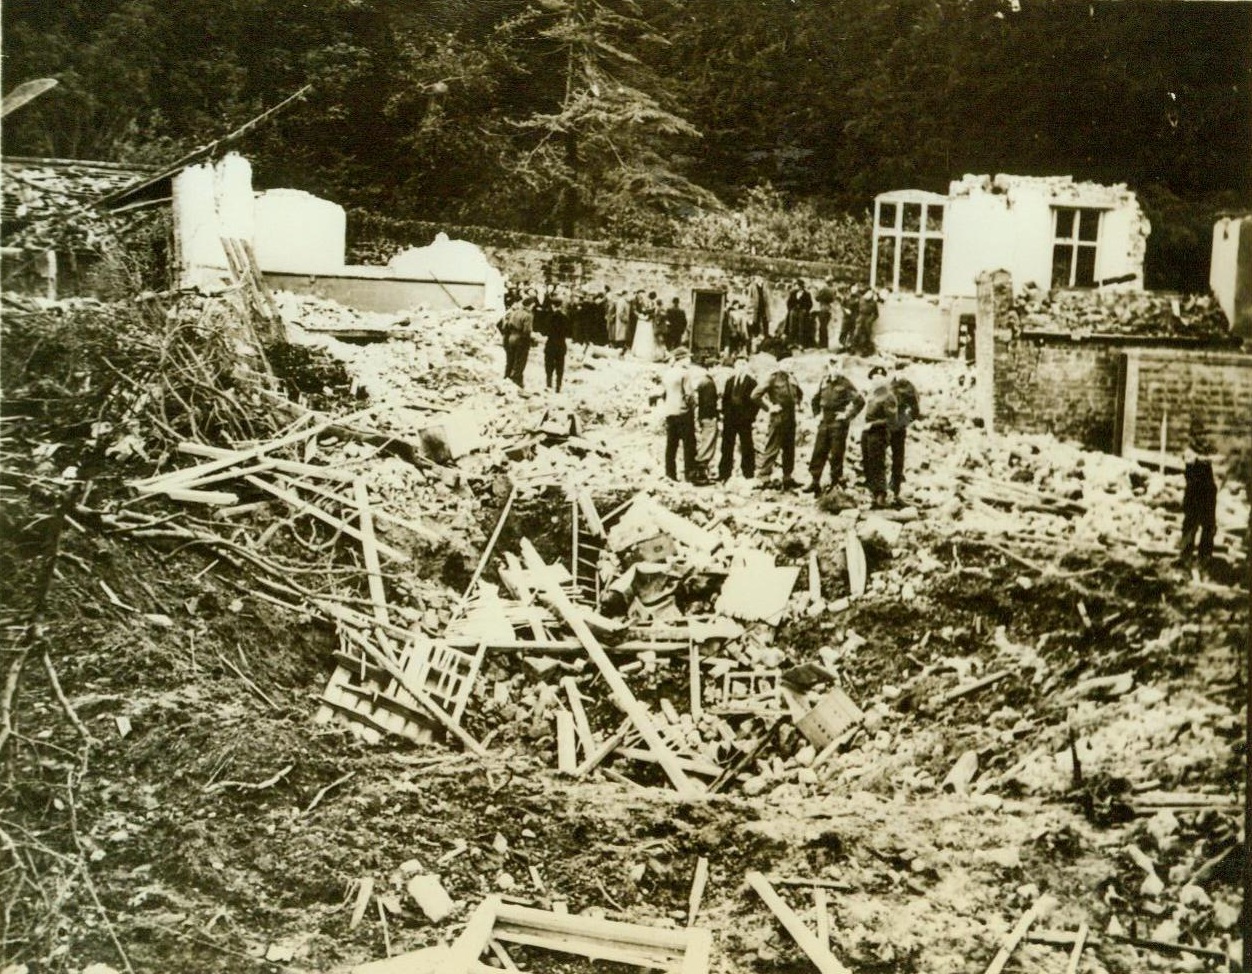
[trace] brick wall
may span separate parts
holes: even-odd
[[[1014,339],[1003,330],[994,343],[994,412],[996,429],[1044,433],[1081,443],[1089,448],[1131,456],[1141,453],[1159,454],[1161,418],[1165,415],[1167,430],[1166,456],[1175,460],[1189,444],[1193,420],[1204,430],[1218,455],[1246,452],[1252,439],[1252,356],[1217,350],[1182,347],[1140,347],[1122,340],[1020,335]]]
[[[1159,452],[1162,418],[1166,427],[1166,452],[1178,456],[1189,445],[1194,425],[1221,455],[1247,451],[1252,441],[1252,356],[1225,352],[1133,349],[1128,352],[1127,376],[1137,373],[1137,383],[1128,379],[1127,409],[1133,420],[1121,437],[1123,454],[1129,449]],[[1137,385],[1136,402],[1131,406],[1129,396]]]
[[[996,339],[994,346],[994,413],[996,430],[1052,434],[1061,439],[1076,441],[1091,449],[1115,452],[1114,431],[1118,397],[1118,360],[1124,349],[1110,344],[1050,339]]]

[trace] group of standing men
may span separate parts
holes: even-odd
[[[759,384],[749,371],[747,355],[736,355],[734,371],[726,380],[719,395],[711,373],[691,362],[686,349],[678,349],[662,380],[666,431],[665,466],[667,477],[677,480],[677,453],[682,449],[684,478],[695,484],[710,483],[710,467],[715,451],[719,418],[721,425],[721,455],[717,477],[724,482],[731,477],[737,448],[743,477],[759,479],[758,486],[769,487],[775,464],[781,466],[783,490],[802,486],[793,477],[798,415],[806,396],[791,371],[790,359],[783,359],[764,383]],[[809,469],[811,480],[807,491],[820,496],[824,471],[829,466],[831,488],[844,488],[844,467],[850,423],[864,409],[864,424],[860,443],[863,474],[876,508],[900,503],[908,426],[921,417],[917,390],[898,368],[892,377],[880,364],[869,370],[870,387],[864,396],[847,374],[842,359],[833,357],[809,403],[818,423]],[[768,410],[767,435],[758,470],[752,429],[760,409]],[[887,453],[891,454],[890,477],[887,468]]]
[[[838,288],[832,279],[826,279],[814,294],[802,280],[797,279],[788,293],[786,304],[787,312],[782,332],[788,345],[807,348],[829,348],[834,336],[840,349],[862,356],[874,354],[873,329],[878,317],[878,299],[872,288],[865,288],[858,296],[855,288]]]

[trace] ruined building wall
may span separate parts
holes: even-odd
[[[943,295],[974,297],[976,276],[985,269],[1008,268],[1018,289],[1031,282],[1046,290],[1050,287],[1053,255],[1053,207],[1088,207],[1103,210],[1095,274],[1097,281],[1134,275],[1119,287],[1134,289],[1143,288],[1143,266],[1150,227],[1133,192],[1122,184],[1111,186],[1073,181],[1073,177],[967,176],[951,183],[945,221],[945,246],[940,288]]]
[[[1213,292],[1230,322],[1234,333],[1246,339],[1252,339],[1252,216],[1223,217],[1215,223],[1211,250],[1210,283]]]

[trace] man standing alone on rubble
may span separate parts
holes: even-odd
[[[823,468],[829,460],[832,487],[843,487],[843,469],[849,423],[864,405],[864,398],[842,371],[842,358],[832,357],[819,387],[812,400],[812,408],[819,421],[812,457],[809,467],[811,476],[809,491],[820,496]]]
[[[873,384],[866,401],[865,412],[865,425],[862,432],[861,447],[864,476],[872,497],[871,508],[883,508],[887,506],[886,487],[886,455],[890,434],[897,420],[898,405],[885,369],[881,365],[870,368],[869,377]]]
[[[683,467],[685,480],[692,481],[695,475],[695,461],[696,445],[693,421],[694,393],[688,367],[689,352],[681,347],[675,350],[672,363],[662,377],[666,434],[665,461],[666,476],[672,480],[677,480],[677,454],[680,444],[683,452]]]
[[[523,376],[532,338],[534,323],[533,310],[537,302],[533,295],[527,295],[520,304],[514,304],[506,313],[499,323],[505,354],[505,378],[514,382],[520,389],[523,385]]]
[[[803,398],[802,389],[790,373],[791,363],[784,358],[766,382],[753,393],[753,401],[758,404],[766,404],[770,414],[767,438],[760,465],[761,488],[766,486],[780,453],[783,477],[781,485],[783,489],[792,489],[801,485],[792,478],[794,466],[797,408]]]
[[[746,354],[740,353],[735,356],[734,373],[727,379],[722,394],[721,406],[722,420],[722,439],[719,478],[722,482],[728,481],[733,469],[735,444],[738,440],[741,458],[741,472],[745,479],[751,479],[755,473],[755,452],[752,431],[758,405],[753,396],[757,383],[748,370],[748,360]]]
[[[1202,562],[1207,562],[1212,558],[1216,526],[1216,506],[1218,490],[1210,456],[1211,447],[1204,435],[1193,432],[1190,446],[1185,452],[1182,540],[1179,560],[1185,562],[1190,558],[1198,531],[1199,535],[1198,553]]]
[[[891,388],[896,398],[897,408],[897,419],[891,428],[889,441],[891,456],[891,481],[892,503],[898,506],[901,502],[901,494],[905,457],[905,446],[908,428],[913,422],[922,418],[916,386],[903,374],[905,363],[901,362],[896,365],[896,372],[891,381]]]

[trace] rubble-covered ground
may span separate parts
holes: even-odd
[[[990,435],[972,423],[973,375],[958,362],[910,365],[926,418],[911,430],[907,492],[916,520],[871,520],[863,488],[823,498],[759,489],[737,477],[712,488],[669,483],[663,476],[658,366],[575,346],[561,395],[543,390],[541,348],[532,351],[524,394],[508,383],[490,314],[367,320],[317,302],[279,295],[295,343],[281,364],[290,394],[317,408],[370,411],[373,427],[403,440],[438,425],[451,455],[441,474],[330,433],[303,457],[329,452],[356,472],[394,523],[380,522],[380,538],[413,556],[388,582],[399,613],[432,634],[448,624],[511,488],[518,492],[484,579],[496,583],[499,556],[529,538],[549,561],[569,557],[572,491],[588,490],[602,514],[640,494],[732,544],[752,544],[802,573],[778,625],[740,651],[745,666],[821,662],[865,713],[863,729],[822,764],[791,723],[721,794],[683,803],[656,770],[614,759],[581,780],[558,774],[551,708],[563,676],[579,680],[594,732],[605,737],[622,721],[590,664],[577,653],[541,666],[513,654],[490,654],[476,682],[463,724],[490,752],[483,760],[445,743],[363,742],[342,723],[313,721],[337,645],[333,627],[305,606],[287,605],[215,550],[155,535],[164,523],[196,527],[185,506],[132,492],[125,481],[185,464],[187,457],[115,454],[69,519],[36,629],[24,624],[58,489],[76,478],[32,416],[4,421],[7,653],[32,640],[5,760],[0,842],[5,848],[3,961],[35,970],[331,971],[453,938],[486,894],[644,923],[685,925],[695,862],[706,856],[711,874],[696,921],[714,932],[713,972],[798,972],[812,967],[745,881],[747,870],[826,883],[832,953],[851,971],[982,972],[1023,913],[1039,904],[1034,930],[1092,931],[1078,971],[1218,970],[1222,955],[1238,956],[1247,497],[1232,477],[1221,489],[1218,562],[1205,571],[1175,561],[1182,479],[1038,436]],[[229,519],[193,512],[217,533],[286,567],[294,584],[321,585],[341,570],[308,527],[271,505]],[[687,660],[662,654],[624,671],[641,702],[687,711]],[[455,903],[451,915],[432,923],[405,890],[415,874],[436,873]],[[1067,947],[1027,940],[1015,948],[1005,971],[1066,971]],[[864,596],[850,593],[844,543],[850,529],[862,535],[869,573]],[[378,329],[383,341],[348,344],[326,333],[351,319]],[[615,965],[547,961],[517,952],[530,971],[616,970]],[[812,890],[778,882],[777,890],[813,928]],[[801,386],[814,390],[825,357],[812,352],[794,360]],[[814,429],[805,415],[796,458],[802,480]],[[361,880],[375,884],[365,915],[351,922]],[[812,552],[821,570],[818,599],[806,585]]]

